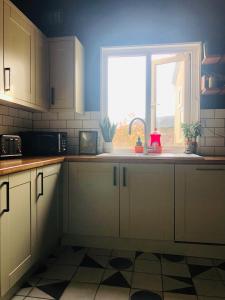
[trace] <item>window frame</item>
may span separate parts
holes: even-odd
[[[108,66],[107,61],[109,56],[146,56],[146,109],[145,116],[147,128],[147,135],[151,132],[153,126],[151,117],[152,103],[151,104],[152,96],[152,77],[151,79],[152,72],[151,55],[162,54],[185,53],[190,55],[190,89],[189,93],[190,101],[188,104],[189,112],[185,112],[185,122],[191,123],[200,121],[200,89],[201,67],[201,58],[202,42],[195,42],[193,43],[169,44],[134,46],[112,47],[101,47],[101,60],[100,65],[101,69],[100,74],[100,107],[101,119],[107,116],[108,110],[108,91],[107,87],[108,79]]]

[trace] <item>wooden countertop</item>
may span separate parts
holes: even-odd
[[[33,157],[17,159],[9,159],[1,160],[0,163],[0,176],[23,171],[35,168],[42,167],[47,165],[59,163],[64,161],[64,157],[56,156],[58,157]]]
[[[64,156],[38,157],[32,157],[17,159],[6,159],[0,161],[0,176],[18,172],[49,165],[59,163],[66,161],[71,162],[103,162],[126,163],[150,163],[183,164],[225,164],[225,157],[206,157],[190,155],[178,154],[167,154],[166,153],[159,155],[137,155],[133,154],[129,155],[117,155],[105,154],[93,156],[89,155],[83,156],[76,155]]]

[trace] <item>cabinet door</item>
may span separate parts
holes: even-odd
[[[121,237],[126,238],[148,239],[155,240],[173,240],[174,218],[174,168],[172,165],[148,164],[123,164],[120,168],[121,187],[120,190],[120,231]]]
[[[35,104],[41,107],[42,108],[48,108],[49,104],[49,77],[48,56],[48,45],[46,37],[38,30],[36,30],[35,46],[36,68],[36,77],[35,86],[36,90],[35,97]]]
[[[12,98],[16,101],[35,102],[35,77],[34,36],[34,28],[30,22],[23,16],[21,12],[12,5],[8,1],[4,1],[4,65],[5,87],[5,94],[14,97]]]
[[[38,186],[37,189],[37,226],[38,248],[40,256],[46,255],[56,245],[59,238],[59,188],[58,179],[59,173],[52,174],[48,176],[44,176],[44,172],[38,172],[37,177]]]
[[[111,163],[87,163],[69,163],[69,233],[79,235],[114,237],[118,237],[119,233],[119,165]]]
[[[4,93],[4,88],[3,71],[3,0],[0,0],[0,95]]]
[[[175,169],[175,239],[178,241],[204,243],[217,243],[225,244],[225,166],[189,165],[178,165]]]
[[[9,181],[2,182],[1,187],[1,215],[0,219],[1,235],[1,295],[3,295],[26,273],[32,264],[32,224],[34,221],[32,213],[33,211],[32,205],[31,188],[30,173],[27,172],[14,175],[9,177]],[[9,189],[7,193],[7,184],[9,184]]]
[[[75,86],[74,75],[74,41],[70,39],[60,40],[51,40],[49,44],[50,62],[50,78],[51,108],[61,108],[70,109],[74,108],[74,90]]]

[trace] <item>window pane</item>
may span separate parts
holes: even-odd
[[[113,142],[115,148],[126,148],[135,146],[135,140],[138,133],[143,139],[143,129],[141,124],[137,123],[134,127],[134,131],[137,135],[128,136],[128,126],[130,121],[135,117],[140,117],[145,119],[146,93],[146,56],[129,56],[125,57],[108,57],[108,115],[110,120],[118,124],[117,131]]]
[[[183,142],[184,142],[181,128],[181,124],[184,118],[184,99],[185,77],[184,61],[175,62],[160,64],[156,65],[156,126],[162,135],[162,145],[167,148],[171,148],[176,147],[183,146]]]

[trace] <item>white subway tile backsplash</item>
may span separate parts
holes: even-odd
[[[215,128],[203,128],[202,131],[202,135],[206,137],[206,136],[209,137],[216,135],[215,134]]]
[[[3,115],[8,115],[9,108],[6,106],[0,105],[0,114]]]
[[[86,112],[83,114],[75,113],[75,119],[80,120],[86,120],[91,119],[91,112]]]
[[[215,113],[214,109],[202,109],[200,113],[201,118],[203,119],[207,118],[205,119],[211,118],[215,118]]]
[[[68,121],[67,122],[67,128],[82,128],[82,120],[70,120]]]
[[[213,147],[200,147],[199,152],[200,155],[213,155],[211,156],[215,155],[215,147],[211,146]]]
[[[65,112],[59,112],[58,115],[59,120],[74,120],[75,116],[75,113],[72,111],[69,111]]]
[[[46,120],[34,120],[33,123],[33,128],[36,129],[49,129],[50,127],[50,122]]]
[[[215,155],[223,155],[224,157],[225,153],[225,147],[215,147]]]
[[[33,113],[33,120],[41,120],[42,118],[42,113]]]
[[[210,128],[215,127],[215,128],[218,127],[224,127],[224,119],[205,119],[205,126],[208,127],[212,127]]]
[[[67,128],[66,123],[66,121],[64,120],[53,120],[55,121],[50,121],[50,128],[58,128],[63,129]]]
[[[215,128],[215,136],[220,136],[225,137],[225,128]]]
[[[85,129],[92,128],[99,128],[99,121],[97,120],[84,120],[83,123],[83,128],[87,128]]]
[[[47,113],[42,113],[42,120],[57,120],[58,118],[58,116],[56,112],[45,112]]]
[[[225,145],[224,142],[224,138],[222,137],[205,137],[205,146],[223,146]]]
[[[225,120],[225,109],[216,109],[215,112],[215,118],[224,118]]]

